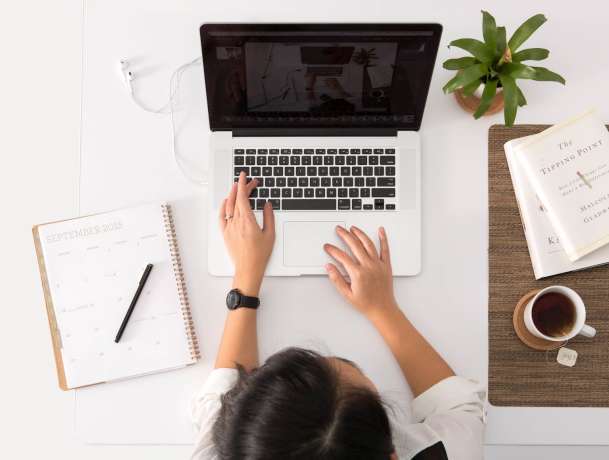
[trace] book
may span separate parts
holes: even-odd
[[[536,135],[530,137],[513,148],[514,157],[522,166],[527,178],[545,209],[551,223],[569,260],[573,262],[609,243],[609,133],[594,111],[589,111],[579,116],[554,126]]]
[[[156,203],[52,223],[33,226],[33,235],[40,270],[60,389],[65,390],[182,367],[196,362],[200,355],[190,308],[171,207],[164,203]],[[145,267],[150,262],[154,266],[122,338],[118,344],[114,340]]]
[[[530,184],[520,163],[515,160],[513,149],[518,145],[528,140],[530,136],[509,141],[503,145],[511,178],[522,222],[525,237],[531,260],[535,278],[539,279],[567,272],[580,270],[603,264],[609,263],[609,245],[602,248],[574,262],[570,261],[566,254],[541,202]]]

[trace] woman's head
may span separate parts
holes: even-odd
[[[214,427],[214,439],[219,458],[223,460],[242,459],[246,460],[313,459],[388,460],[393,450],[389,421],[381,400],[372,383],[350,362],[337,358],[326,358],[314,352],[296,348],[289,348],[270,357],[264,365],[249,374],[240,368],[240,377],[235,387],[223,397],[221,413]]]

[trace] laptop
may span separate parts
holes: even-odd
[[[217,222],[220,203],[242,170],[260,184],[250,198],[250,205],[261,224],[263,205],[269,200],[275,209],[276,227],[275,247],[266,272],[266,276],[292,276],[324,274],[324,265],[330,260],[323,250],[324,242],[343,246],[335,232],[335,226],[357,226],[369,234],[378,245],[377,227],[385,226],[390,244],[394,276],[410,276],[418,274],[421,268],[421,157],[419,132],[442,29],[440,24],[203,24],[200,29],[203,63],[210,128],[208,269],[212,275],[228,276],[234,273]]]

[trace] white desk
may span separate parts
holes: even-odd
[[[163,102],[171,70],[199,53],[198,26],[202,21],[439,21],[445,26],[438,64],[450,54],[444,46],[450,39],[480,34],[479,2],[429,2],[408,4],[402,1],[376,3],[311,1],[297,8],[277,1],[212,4],[183,1],[178,2],[89,0],[86,4],[84,41],[83,112],[80,190],[80,212],[96,211],[153,199],[178,199],[178,230],[205,359],[197,367],[171,375],[187,384],[175,401],[185,401],[185,396],[208,371],[218,343],[224,311],[221,303],[229,281],[209,278],[205,265],[205,189],[194,188],[181,177],[170,156],[168,120],[138,111],[127,98],[115,71],[115,61],[124,56],[149,72],[136,85],[142,97],[155,104]],[[396,292],[404,308],[418,327],[461,374],[485,380],[487,356],[486,331],[487,266],[486,131],[490,124],[502,121],[498,116],[475,122],[459,110],[452,98],[443,96],[440,89],[449,74],[436,65],[423,125],[423,274],[417,278],[397,280]],[[369,375],[393,398],[407,392],[392,358],[370,327],[342,303],[328,284],[318,277],[294,280],[272,279],[265,281],[266,308],[262,311],[260,325],[261,348],[264,356],[287,344],[317,345],[360,362]],[[595,103],[608,120],[607,94],[596,93],[604,86],[609,60],[602,51],[607,13],[592,5],[572,10],[551,2],[537,3],[534,10],[523,6],[520,12],[508,4],[485,5],[512,30],[521,20],[538,11],[546,12],[550,20],[531,41],[530,46],[547,46],[553,53],[547,65],[567,77],[567,86],[528,82],[523,87],[530,105],[520,112],[518,122],[550,123]],[[93,389],[79,395],[79,414],[103,395],[109,401],[119,396],[130,405],[98,414],[108,428],[98,436],[120,443],[145,442],[152,434],[135,428],[151,418],[164,416],[167,422],[156,427],[164,437],[182,441],[187,428],[177,405],[161,400],[155,391],[168,374],[122,384],[111,389]],[[609,438],[597,430],[609,420],[609,410],[557,410],[525,409],[490,411],[489,440],[528,443],[601,443]],[[562,458],[574,455],[574,450],[533,448],[525,449],[490,447],[489,458]],[[113,448],[114,457],[164,458],[187,454],[188,447],[156,448]],[[595,459],[608,454],[605,449],[581,449],[576,452]],[[108,450],[78,448],[81,455],[102,457]],[[288,305],[278,301],[283,292],[298,293],[299,297]],[[68,423],[71,406],[65,399],[57,408]],[[62,175],[50,165],[48,170],[67,180],[75,178],[73,169]],[[206,144],[184,146],[204,155]],[[312,291],[323,303],[304,298]],[[546,433],[531,430],[534,426],[547,426]],[[73,158],[62,163],[73,168]],[[54,385],[52,374],[44,383]],[[40,218],[29,216],[28,225]]]

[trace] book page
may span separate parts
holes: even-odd
[[[192,362],[179,299],[161,205],[151,204],[67,221],[39,226],[39,232],[55,314],[60,335],[67,384],[71,388],[183,366]],[[137,288],[144,269],[149,262],[154,265],[121,340],[117,345],[114,339]]]

